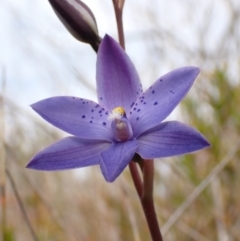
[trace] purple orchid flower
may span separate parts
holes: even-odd
[[[98,100],[99,104],[86,99],[66,96],[49,98],[33,104],[32,108],[49,123],[73,135],[65,138],[53,144],[36,154],[27,166],[29,168],[46,171],[85,167],[99,164],[106,181],[113,182],[130,162],[136,152],[144,159],[150,159],[162,157],[167,157],[189,153],[208,147],[209,143],[200,132],[177,121],[168,121],[161,123],[173,110],[189,90],[200,71],[195,67],[185,67],[177,69],[161,77],[148,89],[143,93],[139,77],[133,64],[127,55],[117,42],[110,37],[106,35],[100,45],[97,57],[97,71],[96,75]]]

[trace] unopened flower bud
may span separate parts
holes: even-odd
[[[78,40],[82,42],[90,44],[96,52],[97,52],[101,39],[98,34],[97,24],[94,16],[92,12],[86,4],[79,0],[49,0],[52,7],[58,17],[71,34]]]

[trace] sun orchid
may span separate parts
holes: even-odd
[[[162,122],[173,110],[189,90],[200,71],[195,67],[185,67],[177,69],[161,77],[149,88],[144,92],[134,65],[124,51],[115,40],[106,34],[100,45],[97,57],[97,71],[96,75],[98,103],[85,99],[67,96],[49,98],[36,103],[31,106],[40,116],[53,125],[73,135],[65,138],[53,144],[36,154],[27,166],[29,168],[47,171],[77,168],[99,164],[106,181],[110,182],[114,181],[129,163],[137,152],[144,159],[150,159],[184,154],[192,152],[208,147],[209,144],[202,134],[190,127],[177,121],[170,121]]]

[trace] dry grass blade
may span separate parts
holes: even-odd
[[[222,220],[225,215],[224,212],[224,204],[221,185],[219,178],[215,178],[212,182],[210,186],[212,190],[212,192],[213,200],[215,208],[215,217],[216,229],[219,241],[228,241],[229,239],[225,224],[224,223]]]
[[[162,228],[162,232],[163,236],[167,234],[167,233],[174,224],[174,223],[178,221],[178,220],[187,209],[201,193],[209,184],[224,168],[232,159],[238,150],[240,145],[240,139],[238,139],[238,142],[234,145],[232,149],[222,160],[210,173],[193,191],[188,197],[184,203],[178,208],[168,220]]]
[[[188,235],[188,236],[197,241],[211,241],[201,234],[194,229],[190,227],[184,223],[183,222],[179,222],[177,225],[177,226],[180,230]]]
[[[30,231],[32,237],[34,241],[38,241],[37,235],[36,235],[34,230],[28,217],[23,203],[21,199],[16,186],[12,176],[10,172],[7,170],[6,169],[6,173],[11,185],[15,196],[17,200],[17,202],[23,215],[23,217]]]
[[[5,131],[4,124],[4,101],[6,78],[6,71],[4,67],[2,69],[2,91],[0,111],[0,130],[1,128],[0,135],[0,195],[1,211],[2,209],[1,216],[2,236],[2,240],[4,240],[4,233],[6,229],[6,190],[5,171],[6,167],[5,150],[4,145],[5,139],[4,135]]]

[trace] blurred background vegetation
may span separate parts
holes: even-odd
[[[128,169],[112,184],[107,184],[97,167],[59,172],[39,172],[25,169],[26,164],[33,155],[44,147],[63,137],[65,133],[59,131],[46,123],[30,110],[29,105],[37,101],[51,96],[64,95],[74,95],[96,100],[95,85],[95,66],[96,56],[89,46],[79,43],[71,37],[58,20],[47,1],[31,0],[8,1],[2,0],[0,4],[0,16],[1,51],[0,62],[1,74],[0,123],[1,127],[0,136],[0,181],[2,193],[0,199],[1,206],[0,211],[0,240],[7,241],[37,240],[66,241],[89,240],[108,241],[140,241],[151,240],[136,192],[133,186]],[[202,71],[190,92],[178,108],[170,115],[169,119],[177,119],[198,129],[205,135],[212,145],[209,149],[189,155],[155,160],[155,191],[154,196],[159,221],[165,241],[185,240],[192,241],[240,241],[240,107],[240,6],[238,0],[226,0],[204,1],[191,0],[177,1],[132,1],[126,0],[124,20],[127,51],[135,64],[145,88],[155,81],[159,76],[175,68],[187,65],[195,65],[200,67]],[[97,1],[85,1],[95,14],[101,36],[107,33],[117,38],[111,0]]]

